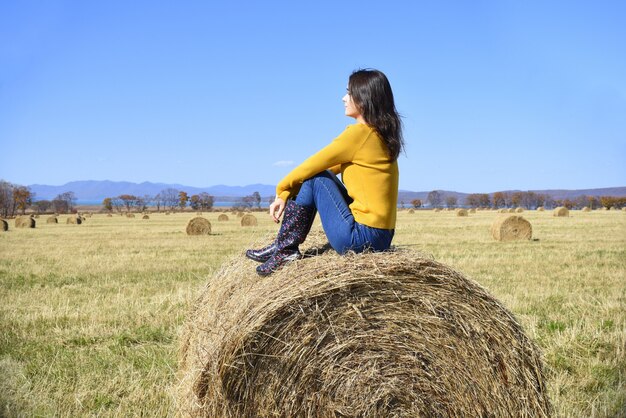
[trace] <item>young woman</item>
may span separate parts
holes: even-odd
[[[347,93],[343,98],[346,116],[354,118],[356,123],[349,126],[327,146],[307,159],[279,182],[275,201],[269,206],[270,215],[276,223],[283,216],[282,224],[275,241],[266,247],[256,250],[247,250],[246,256],[261,263],[256,270],[262,276],[269,275],[284,264],[301,256],[298,247],[306,238],[316,213],[319,212],[323,228],[331,246],[341,255],[348,251],[361,252],[366,249],[384,251],[390,247],[395,228],[399,175],[397,158],[403,148],[402,125],[395,106],[392,90],[387,78],[382,72],[375,70],[359,70],[352,73],[349,79]],[[340,172],[342,176],[342,182],[336,177]]]

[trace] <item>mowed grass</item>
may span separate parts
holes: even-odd
[[[213,226],[211,236],[187,236],[184,227],[193,214],[151,214],[150,218],[94,215],[81,225],[65,225],[65,216],[59,216],[59,224],[46,224],[46,216],[39,217],[36,229],[16,229],[10,220],[10,230],[0,235],[0,416],[173,416],[170,388],[175,376],[178,332],[191,303],[213,273],[226,258],[242,253],[248,246],[278,229],[265,213],[256,213],[260,226],[243,228],[233,214],[228,222],[217,222],[218,213],[204,213]],[[626,213],[613,211],[585,213],[573,210],[569,218],[555,218],[550,211],[521,213],[532,224],[534,241],[501,243],[491,239],[489,228],[497,213],[484,210],[461,218],[450,212],[417,211],[413,214],[400,211],[394,244],[426,252],[482,284],[517,316],[528,334],[540,345],[546,360],[549,390],[557,416],[590,417],[624,416],[626,408]]]

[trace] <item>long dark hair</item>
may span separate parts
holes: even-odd
[[[386,145],[390,158],[394,161],[398,158],[399,154],[404,148],[404,143],[402,133],[402,122],[395,106],[393,94],[390,84],[385,74],[380,71],[371,69],[361,69],[355,71],[349,76],[348,91],[354,103],[360,112],[366,123],[375,129],[381,137]]]

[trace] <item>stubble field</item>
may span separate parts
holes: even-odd
[[[242,254],[246,248],[278,229],[265,213],[257,213],[259,226],[242,228],[237,217],[229,214],[229,222],[217,222],[218,213],[203,214],[212,224],[211,236],[186,236],[185,227],[193,213],[151,214],[149,219],[94,215],[81,225],[65,225],[65,216],[59,216],[59,224],[46,224],[46,215],[38,219],[36,229],[16,229],[12,220],[8,232],[0,233],[0,416],[166,416],[174,414],[170,392],[177,366],[176,359],[178,333],[191,303],[214,272],[227,258]],[[428,253],[480,283],[514,313],[530,337],[542,348],[546,362],[549,391],[557,417],[595,417],[626,416],[626,213],[619,211],[571,212],[568,218],[553,218],[551,211],[521,213],[533,226],[533,241],[496,242],[488,232],[496,213],[488,210],[458,218],[454,212],[418,211],[412,214],[400,211],[394,244]]]

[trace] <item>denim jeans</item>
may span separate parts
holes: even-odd
[[[320,215],[322,225],[331,246],[340,254],[344,254],[348,251],[361,252],[367,249],[378,251],[383,251],[389,248],[394,234],[394,230],[374,228],[356,222],[349,207],[352,200],[348,195],[345,187],[337,177],[331,171],[324,171],[304,181],[295,200],[298,205],[309,207],[315,207]]]

